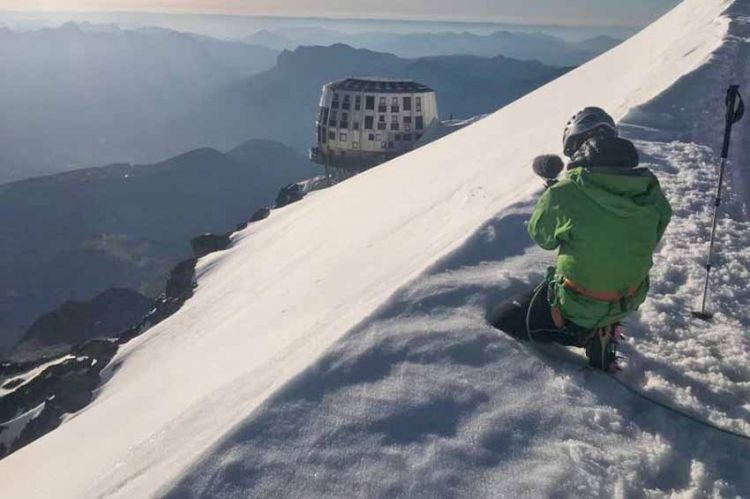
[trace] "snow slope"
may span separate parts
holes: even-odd
[[[678,217],[655,271],[665,282],[634,323],[627,380],[721,424],[748,431],[748,409],[748,352],[741,305],[728,308],[714,327],[679,323],[685,304],[694,298],[699,275],[696,269],[706,191],[713,178],[705,166],[715,159],[705,143],[694,143],[704,108],[690,105],[718,101],[731,68],[748,70],[730,52],[746,45],[741,29],[749,16],[746,0],[688,0],[625,44],[464,130],[284,209],[235,235],[236,247],[201,260],[198,292],[179,313],[123,348],[110,369],[111,377],[93,404],[58,429],[0,462],[0,483],[8,497],[139,497],[162,494],[224,496],[406,495],[597,495],[738,494],[747,491],[748,447],[680,421],[633,398],[607,378],[583,372],[559,358],[575,355],[559,348],[538,351],[503,338],[483,323],[484,307],[537,278],[551,256],[529,247],[523,224],[539,186],[528,166],[534,155],[558,150],[562,125],[578,107],[601,105],[627,121],[678,206]],[[735,277],[748,269],[742,248],[724,232],[726,254],[740,258],[723,272],[721,304],[749,298]],[[721,14],[731,6],[733,21]],[[734,237],[749,237],[734,227]]]

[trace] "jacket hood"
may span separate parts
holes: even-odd
[[[639,155],[633,143],[625,139],[617,137],[610,137],[598,136],[590,139],[584,143],[574,155],[568,167],[570,169],[577,167],[597,168],[605,167],[629,169],[636,168],[639,164]]]
[[[587,168],[579,167],[568,171],[567,179],[574,185],[586,196],[607,211],[621,217],[639,216],[653,209],[654,205],[658,203],[661,195],[661,190],[657,179],[650,170],[645,168],[625,169],[618,167],[607,167]]]

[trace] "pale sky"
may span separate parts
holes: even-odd
[[[399,19],[474,20],[481,21],[516,22],[535,24],[635,26],[645,25],[677,4],[680,0],[0,0],[0,9],[62,11],[76,10],[91,11],[130,11],[176,13],[216,13],[273,16],[300,16]]]

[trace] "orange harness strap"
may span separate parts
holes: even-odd
[[[563,283],[565,288],[579,295],[599,301],[614,303],[634,296],[638,292],[639,286],[635,286],[628,288],[627,292],[623,293],[618,291],[606,291],[602,292],[590,290],[582,286],[567,278],[564,278]]]
[[[636,286],[630,287],[625,294],[617,291],[600,292],[590,290],[565,277],[562,282],[565,288],[579,295],[599,301],[611,303],[619,302],[632,297],[637,293],[640,287]],[[555,326],[561,329],[565,326],[565,320],[559,306],[551,306],[551,315]]]

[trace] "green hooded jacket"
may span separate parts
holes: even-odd
[[[645,299],[649,289],[648,274],[653,264],[652,256],[671,218],[672,210],[660,187],[658,180],[648,169],[640,168],[632,169],[599,167],[589,168],[578,167],[568,171],[566,178],[547,190],[539,201],[528,225],[529,234],[540,247],[549,250],[559,249],[556,267],[556,285],[553,299],[565,318],[583,328],[596,328],[617,322],[639,307]],[[620,292],[625,295],[633,287],[639,288],[635,295],[616,303],[603,302],[582,296],[559,285],[565,277],[590,290],[600,292]]]

